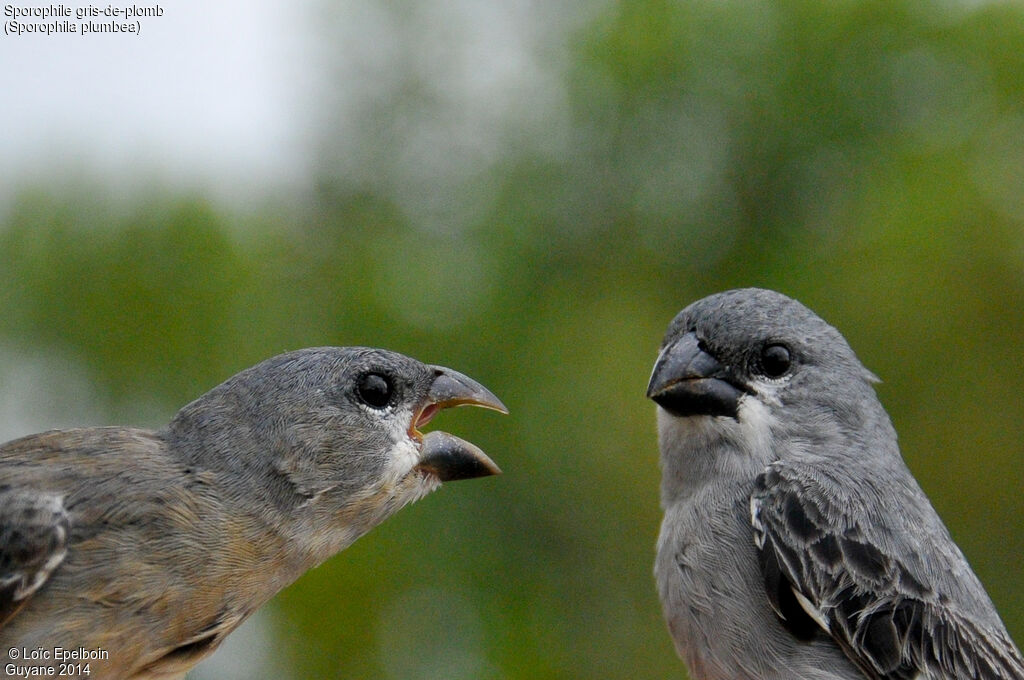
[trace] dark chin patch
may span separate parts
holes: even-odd
[[[744,392],[724,380],[713,378],[693,378],[679,381],[651,397],[657,404],[673,415],[683,417],[701,415],[730,417],[737,420],[739,401]]]

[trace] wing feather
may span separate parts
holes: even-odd
[[[70,523],[61,498],[55,495],[27,491],[0,486],[0,628],[13,617],[36,591],[43,586],[51,574],[62,562],[66,554]]]
[[[797,639],[810,639],[814,633],[830,635],[870,680],[911,680],[915,678],[948,678],[980,680],[1024,680],[1024,662],[984,593],[945,530],[933,531],[931,522],[918,528],[931,539],[927,557],[935,562],[930,571],[922,568],[922,556],[913,554],[920,542],[903,536],[907,554],[899,553],[900,534],[913,520],[905,518],[886,526],[878,526],[878,516],[870,516],[859,499],[843,496],[820,473],[781,461],[770,466],[757,480],[751,500],[751,519],[769,601],[783,624]],[[927,574],[945,570],[958,585],[952,592],[939,592]]]

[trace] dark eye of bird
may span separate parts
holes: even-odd
[[[769,344],[762,349],[760,359],[760,366],[763,373],[766,377],[776,378],[780,377],[788,371],[791,365],[791,357],[790,352],[786,346],[781,344]]]
[[[356,387],[356,391],[359,398],[367,405],[374,408],[383,408],[389,404],[393,391],[391,382],[385,377],[377,373],[367,373],[360,377]]]

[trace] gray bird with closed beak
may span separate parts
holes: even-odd
[[[53,649],[83,650],[89,674],[78,670],[71,677],[107,678],[178,678],[217,647],[231,631],[282,588],[344,548],[405,505],[436,489],[442,482],[495,474],[499,468],[476,446],[443,432],[418,432],[442,408],[467,404],[508,412],[502,403],[482,385],[455,371],[380,349],[321,347],[280,354],[238,374],[181,409],[167,426],[157,431],[112,427],[43,432],[0,445],[0,655],[4,673],[53,664]],[[50,652],[50,662],[20,658],[38,648]]]
[[[707,297],[682,310],[669,326],[646,393],[656,404],[663,477],[661,490],[664,513],[654,570],[667,623],[677,649],[695,680],[1023,680],[1024,662],[985,591],[901,457],[893,428],[871,385],[877,380],[860,362],[839,332],[797,301],[769,290],[739,289]]]

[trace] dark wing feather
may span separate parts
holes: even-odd
[[[928,556],[944,563],[933,565],[950,572],[962,587],[957,593],[937,593],[922,569],[921,556],[911,554],[918,540],[905,540],[909,553],[903,556],[894,546],[899,545],[898,527],[912,523],[912,519],[883,527],[873,526],[868,513],[851,497],[845,497],[820,476],[792,464],[775,463],[759,476],[751,500],[751,516],[768,598],[784,626],[798,639],[807,640],[824,629],[870,680],[910,680],[917,677],[986,680],[1024,680],[1024,661],[1009,637],[969,568],[944,531],[932,533]],[[965,606],[962,600],[969,597],[981,601]],[[984,616],[976,616],[979,607],[986,607]],[[928,535],[930,526],[922,526],[920,532]]]
[[[70,527],[69,519],[59,496],[0,486],[0,628],[12,617],[44,583],[65,557]]]

